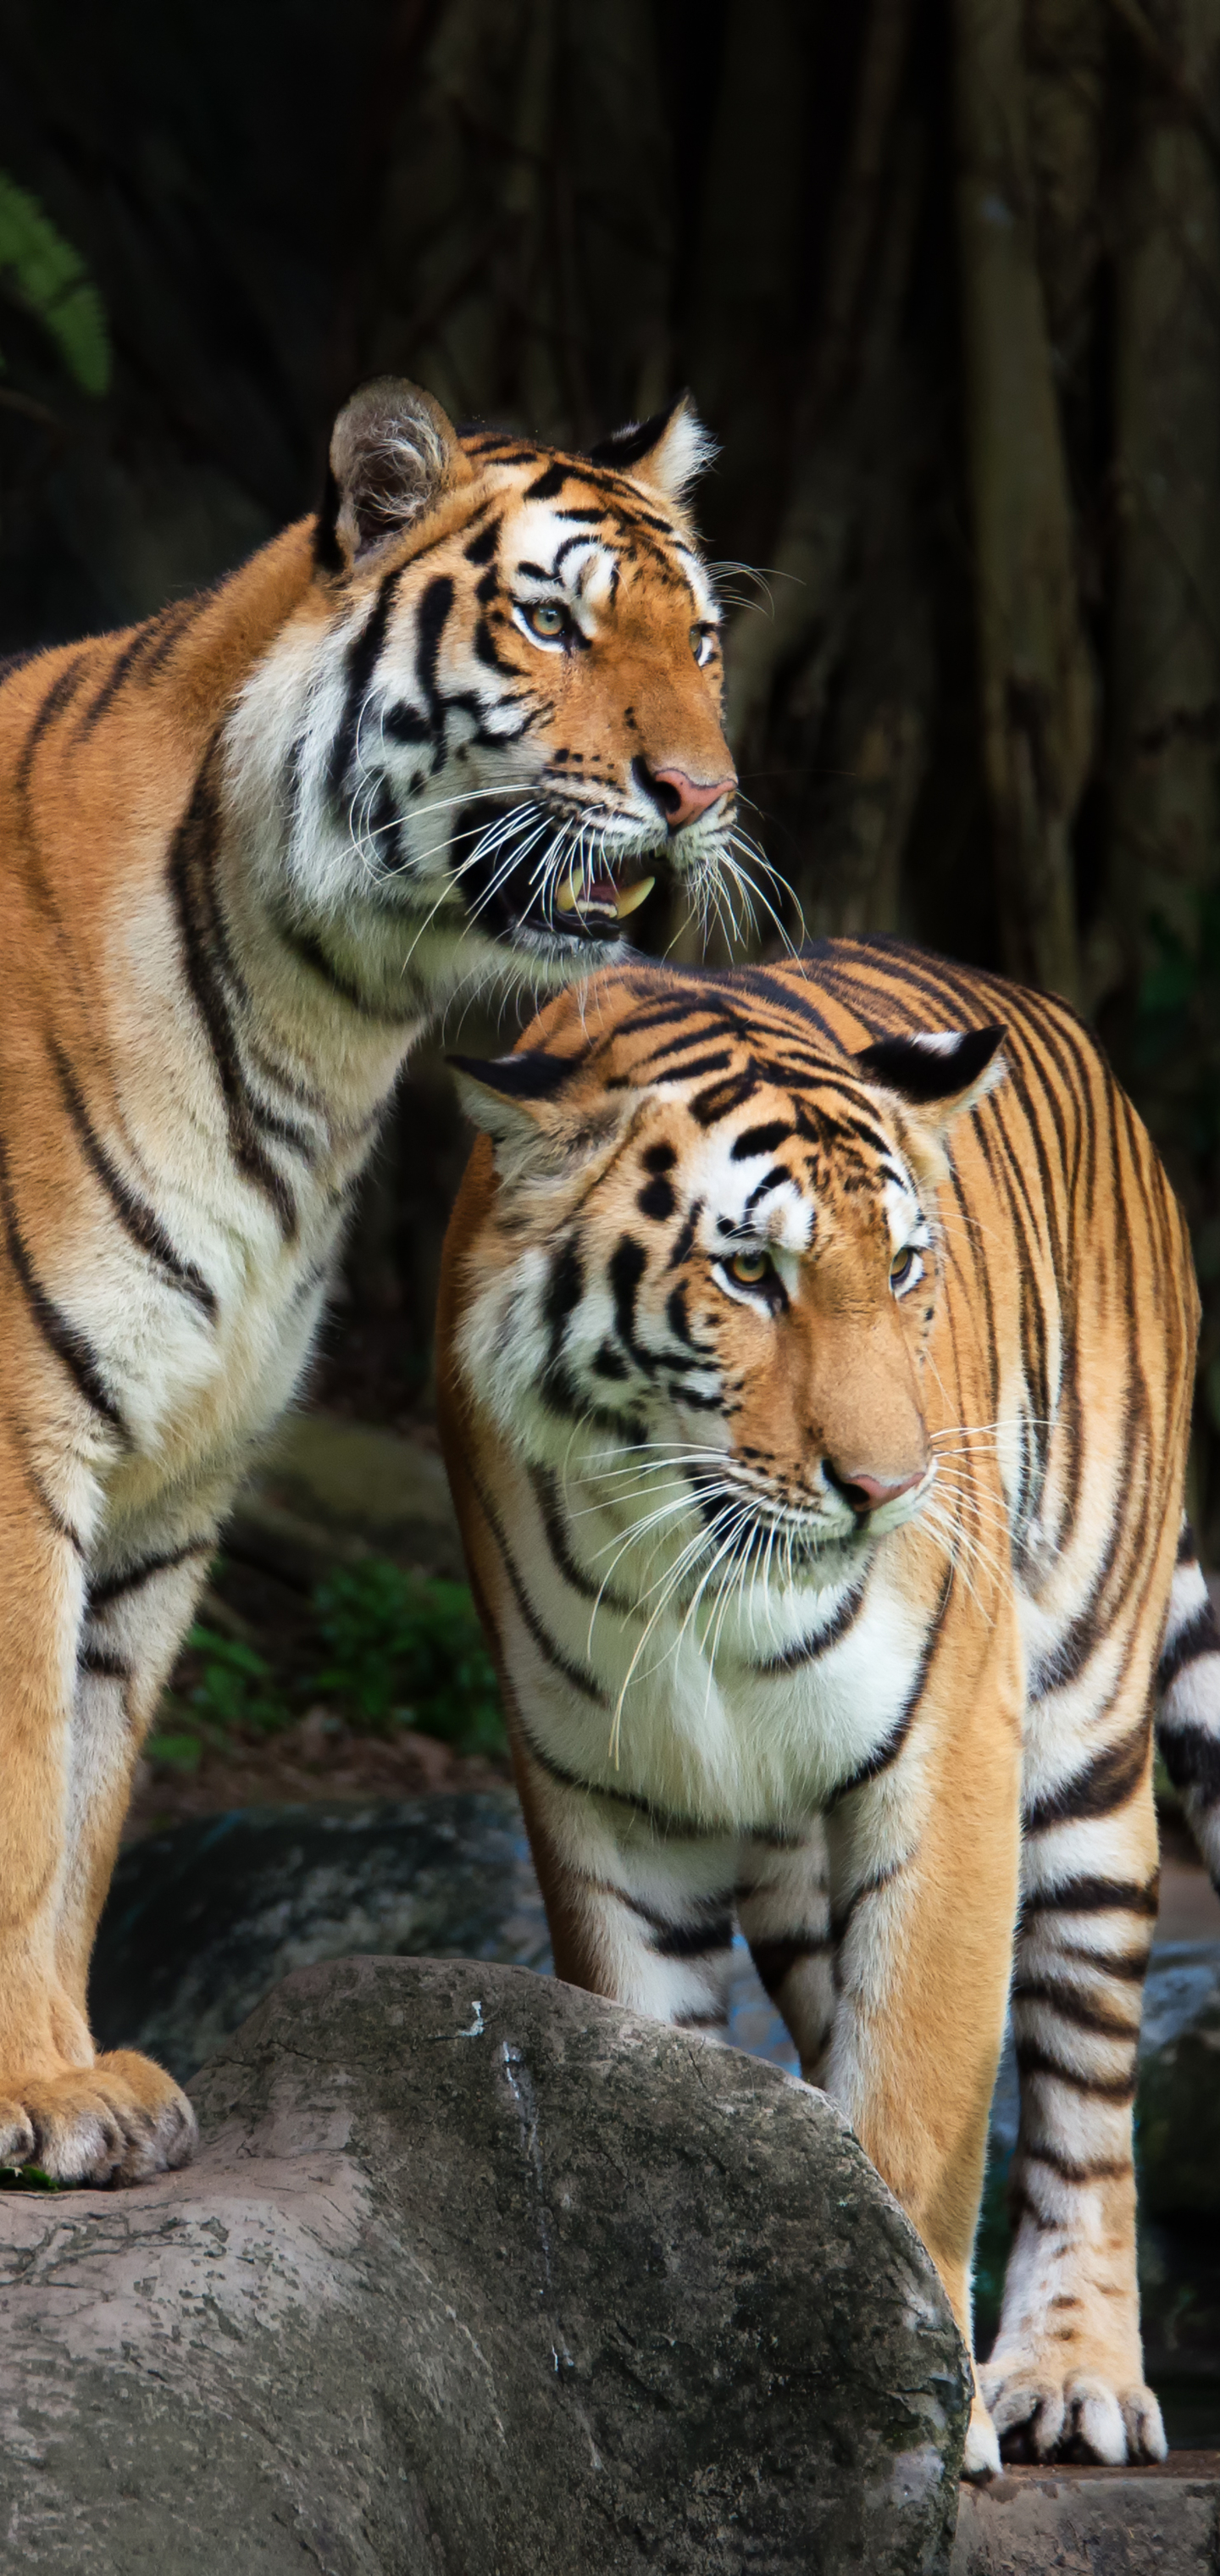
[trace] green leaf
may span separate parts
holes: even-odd
[[[462,1585],[413,1575],[384,1559],[369,1558],[355,1568],[338,1570],[315,1594],[319,1633],[329,1657],[312,1682],[314,1694],[335,1695],[359,1723],[383,1731],[406,1721],[464,1751],[502,1751],[506,1742],[494,1671],[468,1589]]]
[[[35,2164],[27,2164],[20,2167],[0,2167],[0,2190],[58,2192],[68,2187]]]
[[[33,196],[0,170],[0,277],[8,291],[40,322],[54,342],[73,379],[84,392],[99,397],[109,389],[112,366],[111,347],[103,302],[81,256],[58,230]]]

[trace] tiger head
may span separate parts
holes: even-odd
[[[921,1511],[936,1472],[925,1417],[925,1361],[941,1296],[937,1189],[948,1171],[940,1138],[999,1074],[999,1029],[886,1039],[851,1057],[828,1043],[761,1039],[750,975],[678,975],[637,968],[596,982],[579,1013],[568,999],[550,1006],[513,1054],[490,1065],[458,1061],[465,1103],[486,1132],[470,1198],[487,1209],[468,1246],[458,1354],[468,1390],[520,1454],[570,1480],[590,1476],[597,1503],[617,1497],[625,1512],[684,1515],[693,1495],[707,1536],[738,1567],[766,1560],[767,1579],[838,1580],[847,1562]]]
[[[433,994],[454,973],[478,980],[509,965],[553,983],[610,955],[658,876],[680,880],[704,907],[733,858],[735,774],[721,723],[722,666],[717,602],[693,534],[684,495],[710,448],[687,402],[583,457],[486,430],[459,435],[436,402],[405,382],[384,380],[353,398],[335,428],[326,501],[315,528],[312,596],[248,694],[239,758],[273,782],[290,773],[291,828],[280,866],[295,922],[314,937],[341,920],[367,956],[381,938]]]

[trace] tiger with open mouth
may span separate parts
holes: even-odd
[[[463,1094],[481,1128],[446,1246],[438,1352],[445,1448],[473,1583],[503,1679],[513,1756],[561,1976],[696,2031],[722,2028],[735,1923],[796,2043],[805,2075],[830,2090],[924,2237],[969,2340],[971,2265],[991,2097],[1010,1989],[1023,2108],[1011,2183],[1017,2224],[997,2345],[980,2375],[965,2466],[993,2470],[1001,2455],[1159,2458],[1165,2434],[1143,2372],[1136,2279],[1132,2115],[1142,1981],[1158,1905],[1151,1715],[1215,1875],[1220,1866],[1220,1638],[1181,1512],[1198,1306],[1185,1225],[1152,1144],[1089,1035],[1066,1005],[891,942],[840,941],[781,965],[702,974],[637,963],[551,1004],[507,1058],[463,1068]]]
[[[550,987],[622,952],[621,933],[662,873],[709,899],[734,859],[734,772],[721,727],[718,612],[684,499],[707,443],[686,403],[585,458],[488,431],[459,436],[436,403],[408,384],[387,381],[358,395],[336,424],[325,508],[276,539],[229,579],[128,631],[29,657],[0,685],[0,833],[6,975],[0,1023],[0,1529],[0,2166],[35,2160],[60,2182],[131,2180],[184,2159],[194,2135],[190,2105],[165,2073],[128,2051],[97,2056],[86,2019],[87,1966],[139,1751],[240,1473],[300,1381],[356,1187],[404,1055],[460,988],[508,977]]]

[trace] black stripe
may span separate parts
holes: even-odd
[[[1135,2045],[1139,2034],[1138,2014],[1133,2024],[1104,2005],[1093,2002],[1071,1983],[1049,1978],[1019,1978],[1012,1986],[1012,2003],[1042,2005],[1070,2024],[1102,2037]]]
[[[707,1956],[732,1947],[734,1928],[732,1915],[726,1912],[714,1916],[709,1920],[667,1925],[660,1929],[654,1944],[655,1955],[672,1960],[686,1960]]]
[[[1098,1752],[1085,1768],[1071,1779],[1037,1796],[1024,1815],[1024,1832],[1029,1838],[1065,1823],[1099,1818],[1114,1812],[1132,1796],[1146,1770],[1149,1748],[1149,1721],[1145,1718],[1121,1741]]]
[[[113,1164],[90,1119],[71,1068],[57,1045],[52,1041],[51,1052],[62,1094],[83,1152],[125,1230],[138,1247],[167,1271],[176,1287],[195,1302],[213,1322],[218,1314],[217,1296],[196,1266],[180,1257],[153,1210],[135,1194]]]
[[[828,1932],[822,1935],[808,1934],[750,1940],[749,1945],[754,1965],[767,1994],[773,2001],[794,1967],[809,1959],[827,1956],[835,1946]]]
[[[1082,2183],[1121,2178],[1134,2172],[1131,2158],[1099,2158],[1088,2160],[1076,2160],[1045,2144],[1032,2145],[1022,2144],[1022,2158],[1025,2163],[1035,2162],[1045,2166],[1066,2181]]]
[[[1014,2054],[1021,2077],[1039,2075],[1061,2083],[1078,2093],[1119,2103],[1132,2102],[1136,2091],[1136,2075],[1134,2069],[1124,2077],[1099,2077],[1065,2065],[1042,2047],[1017,2037]]]
[[[332,962],[316,937],[287,923],[282,917],[277,917],[275,927],[281,942],[297,960],[322,979],[334,997],[357,1011],[362,1016],[387,1027],[401,1027],[419,1014],[411,1008],[403,1011],[387,1009],[376,1003]]]
[[[795,1132],[790,1124],[781,1119],[743,1130],[736,1138],[731,1149],[730,1161],[750,1159],[772,1153]]]
[[[557,462],[547,467],[525,490],[523,498],[543,500],[556,498],[563,490],[569,479],[569,469]]]
[[[760,1086],[758,1073],[752,1067],[729,1076],[722,1082],[712,1084],[687,1104],[689,1113],[701,1127],[708,1129],[728,1116],[753,1096]],[[683,1079],[689,1079],[692,1069],[687,1067],[683,1069]]]
[[[200,769],[189,804],[172,842],[168,878],[178,924],[186,979],[210,1045],[225,1106],[231,1157],[242,1175],[266,1197],[275,1212],[285,1242],[295,1239],[299,1217],[290,1188],[263,1148],[247,1094],[226,989],[226,980],[245,999],[244,987],[230,957],[213,877],[222,823],[217,782],[219,764],[217,734]]]
[[[1010,2222],[1014,2229],[1027,2216],[1039,2233],[1057,2232],[1063,2222],[1056,2217],[1045,2214],[1030,2197],[1015,2174],[1009,2184],[1006,2196]]]
[[[434,727],[439,741],[442,714],[437,687],[437,668],[441,638],[454,602],[454,583],[448,575],[437,574],[430,579],[421,596],[416,613],[416,676],[433,716]]]
[[[87,1641],[82,1647],[78,1660],[80,1669],[95,1678],[111,1680],[126,1684],[132,1680],[131,1668],[127,1663],[103,1646]]]
[[[132,1567],[90,1583],[88,1594],[90,1610],[99,1609],[135,1591],[160,1574],[173,1569],[199,1555],[210,1555],[216,1543],[214,1535],[186,1543],[175,1549],[146,1558]]]
[[[135,628],[127,644],[116,656],[102,684],[84,710],[79,721],[78,738],[86,738],[107,712],[136,665],[162,642],[162,616],[144,622]]]
[[[530,1758],[555,1782],[582,1795],[607,1799],[646,1820],[661,1838],[702,1841],[724,1840],[727,1828],[709,1827],[657,1806],[647,1799],[629,1791],[595,1782],[572,1772],[559,1763],[537,1739],[518,1711],[517,1722]]]
[[[6,1163],[0,1150],[0,1192],[8,1250],[32,1318],[42,1336],[75,1383],[83,1399],[129,1449],[134,1444],[117,1402],[106,1385],[98,1355],[86,1335],[65,1316],[36,1277],[27,1247],[18,1228]]]
[[[25,1469],[26,1480],[40,1507],[57,1535],[68,1543],[78,1557],[83,1561],[86,1555],[85,1543],[74,1527],[59,1510],[45,1490],[39,1478],[26,1462]]]
[[[1055,1954],[1057,1961],[1079,1964],[1100,1975],[1129,1982],[1142,1983],[1147,1972],[1150,1945],[1146,1944],[1139,1952],[1103,1953],[1084,1949],[1068,1944],[1059,1944]]]
[[[528,1594],[507,1542],[501,1521],[493,1503],[467,1459],[466,1468],[480,1506],[497,1545],[517,1608],[528,1633],[546,1662],[566,1680],[572,1688],[601,1708],[607,1708],[608,1702],[593,1674],[584,1666],[570,1660],[545,1628]]]
[[[360,722],[384,642],[395,590],[403,568],[396,565],[381,578],[371,611],[361,629],[348,646],[346,658],[347,681],[342,712],[329,749],[326,774],[327,793],[333,805],[340,797],[351,767]]]
[[[1158,1876],[1142,1886],[1130,1881],[1110,1880],[1097,1876],[1081,1876],[1051,1888],[1031,1891],[1023,1895],[1021,1911],[1023,1920],[1034,1914],[1057,1912],[1077,1914],[1111,1910],[1120,1910],[1155,1919],[1158,1909]]]
[[[635,1328],[638,1289],[647,1269],[647,1257],[644,1247],[630,1236],[623,1236],[618,1241],[608,1263],[608,1277],[613,1297],[615,1327],[622,1346],[646,1376],[656,1375],[656,1361],[652,1353],[637,1342]]]
[[[1220,1629],[1210,1597],[1206,1597],[1165,1647],[1157,1667],[1156,1688],[1163,1696],[1183,1670],[1204,1655],[1220,1652]]]
[[[899,1877],[908,1865],[906,1861],[899,1861],[884,1866],[876,1871],[836,1907],[832,1909],[830,1930],[833,1944],[839,1946],[846,1936],[858,1907],[870,1897],[881,1893]]]
[[[156,622],[156,633],[143,660],[141,679],[146,685],[169,659],[176,645],[205,608],[226,585],[223,578],[164,610]]]
[[[67,706],[84,677],[88,656],[83,647],[61,670],[46,692],[26,732],[15,774],[17,792],[24,797],[27,790],[38,745],[51,723]]]
[[[828,1652],[847,1634],[857,1617],[865,1599],[868,1578],[866,1574],[854,1589],[849,1590],[829,1621],[807,1638],[796,1641],[765,1661],[747,1665],[745,1669],[762,1677],[777,1676],[808,1666]]]
[[[900,1754],[918,1712],[947,1613],[953,1588],[954,1570],[951,1561],[944,1576],[938,1601],[924,1638],[915,1675],[903,1707],[893,1727],[874,1752],[858,1769],[831,1791],[826,1803],[826,1812],[832,1812],[842,1801],[885,1771]]]
[[[583,1598],[600,1602],[621,1615],[639,1617],[639,1604],[619,1593],[608,1583],[599,1583],[581,1567],[572,1554],[554,1473],[550,1469],[531,1467],[529,1473],[552,1561],[563,1580]]]

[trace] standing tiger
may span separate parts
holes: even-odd
[[[731,850],[733,774],[721,727],[717,612],[682,499],[704,441],[686,404],[584,459],[497,434],[459,436],[429,396],[389,381],[359,394],[337,421],[323,513],[286,531],[229,580],[125,633],[34,656],[0,686],[0,825],[5,967],[0,1033],[0,1528],[0,2165],[34,2159],[61,2181],[131,2180],[184,2159],[194,2136],[190,2105],[164,2072],[130,2052],[95,2054],[86,2015],[86,1972],[142,1738],[177,1650],[235,1483],[301,1377],[355,1185],[404,1054],[448,997],[506,971],[545,987],[589,968],[665,865],[706,898]]]
[[[722,2026],[735,1918],[813,2080],[838,2101],[929,2246],[965,2337],[990,2102],[1010,1989],[1023,2100],[1012,2187],[1018,2222],[998,2338],[972,2412],[966,2470],[995,2470],[999,2436],[1036,2457],[1160,2458],[1165,2435],[1143,2373],[1135,2263],[1132,2107],[1142,1982],[1158,1904],[1151,1726],[1158,1689],[1165,1743],[1215,1865],[1220,1855],[1220,1642],[1181,1512],[1198,1304],[1184,1224],[1154,1149],[1093,1041],[1064,1004],[882,940],[823,943],[785,966],[699,973],[629,964],[547,1007],[512,1055],[462,1075],[478,1139],[449,1233],[441,1305],[442,1426],[472,1579],[503,1678],[513,1754],[560,1975],[696,2031]]]

